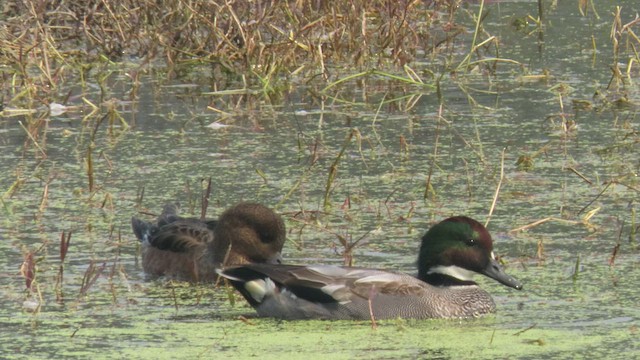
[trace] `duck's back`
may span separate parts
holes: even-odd
[[[167,204],[155,223],[148,222],[132,217],[132,227],[135,235],[142,242],[142,263],[145,273],[151,276],[167,276],[174,279],[195,281],[206,280],[202,277],[212,277],[211,281],[216,279],[210,275],[214,273],[215,265],[209,260],[201,261],[206,257],[211,256],[208,252],[208,244],[213,241],[216,220],[202,220],[194,218],[184,218],[177,215],[177,207],[173,204]]]
[[[407,274],[371,269],[328,266],[273,266],[258,264],[252,264],[227,269],[222,272],[254,307],[261,316],[289,319],[335,319],[452,318],[475,317],[495,311],[495,305],[490,295],[476,285],[452,286],[433,286]]]

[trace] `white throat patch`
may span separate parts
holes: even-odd
[[[431,268],[428,272],[428,274],[436,273],[450,276],[463,281],[472,281],[472,279],[475,274],[475,272],[453,265],[449,266],[438,266]]]

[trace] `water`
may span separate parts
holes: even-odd
[[[270,99],[254,96],[208,97],[210,75],[205,68],[189,79],[166,80],[158,68],[143,76],[138,101],[129,102],[131,83],[122,70],[109,76],[109,95],[129,127],[102,122],[93,141],[94,191],[89,191],[85,160],[96,119],[82,120],[90,110],[85,106],[48,119],[43,153],[29,142],[17,116],[0,120],[3,215],[0,225],[1,355],[40,358],[87,357],[172,358],[177,357],[300,358],[323,354],[333,358],[562,358],[587,357],[626,358],[637,356],[639,257],[632,230],[638,205],[638,67],[618,88],[606,89],[611,77],[612,51],[610,36],[612,4],[597,4],[600,18],[580,16],[574,2],[562,2],[549,11],[543,44],[532,27],[518,32],[509,25],[513,19],[536,13],[534,2],[501,2],[488,5],[487,32],[500,38],[500,54],[525,66],[499,65],[496,76],[446,74],[442,83],[443,112],[435,90],[376,78],[331,89],[322,97],[313,86],[299,86],[282,98]],[[504,176],[489,228],[494,237],[495,251],[507,262],[508,272],[524,282],[524,291],[509,290],[487,279],[477,279],[497,299],[498,314],[481,319],[462,321],[387,321],[373,331],[368,322],[283,322],[266,319],[244,319],[253,313],[239,297],[232,308],[225,290],[145,280],[138,261],[138,246],[129,226],[130,217],[142,210],[157,212],[167,201],[180,201],[187,213],[197,213],[204,179],[212,178],[210,216],[241,200],[256,200],[277,208],[287,218],[288,240],[284,255],[291,263],[342,263],[339,235],[365,241],[354,250],[356,264],[414,272],[417,240],[429,226],[447,216],[465,214],[485,222],[499,181],[504,150]],[[34,292],[27,291],[19,269],[25,253],[33,252],[38,267]],[[59,240],[62,232],[72,232],[61,288],[55,285],[59,267]],[[358,129],[339,161],[326,208],[324,202],[329,170],[352,129]],[[99,103],[99,90],[90,88],[72,92]],[[633,20],[632,1],[620,1],[627,22]],[[515,164],[522,155],[533,160],[529,172]],[[549,217],[549,221],[522,231],[516,229]],[[537,81],[523,76],[550,73]],[[630,105],[620,106],[615,101],[626,96]],[[83,106],[80,96],[72,97],[71,104]],[[578,107],[579,101],[591,102],[591,108]],[[206,109],[208,105],[224,110],[226,114]],[[87,287],[86,283],[99,272],[96,282]],[[571,87],[560,94],[558,84]],[[424,194],[428,178],[432,189]],[[347,198],[351,208],[341,207]]]

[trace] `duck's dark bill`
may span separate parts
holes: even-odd
[[[522,284],[518,280],[511,276],[505,273],[502,267],[496,260],[492,259],[487,266],[482,272],[485,275],[507,286],[520,290],[522,289]]]

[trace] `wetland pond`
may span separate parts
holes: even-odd
[[[484,29],[500,39],[500,56],[515,63],[500,63],[494,74],[442,74],[439,88],[413,85],[384,76],[367,76],[321,91],[303,82],[273,98],[248,93],[214,92],[208,81],[214,75],[199,66],[184,74],[170,76],[160,68],[151,68],[141,75],[137,97],[132,102],[130,70],[140,64],[114,64],[109,71],[107,96],[99,86],[66,89],[72,94],[63,114],[50,114],[40,146],[31,145],[21,116],[0,117],[2,215],[0,230],[0,358],[230,358],[293,359],[304,358],[363,359],[402,358],[447,359],[634,358],[639,356],[640,251],[638,244],[640,97],[638,62],[621,79],[611,79],[614,60],[626,70],[629,57],[614,58],[611,31],[616,2],[623,10],[622,24],[632,21],[639,8],[635,1],[595,1],[599,16],[580,14],[576,1],[561,1],[548,11],[542,40],[533,27],[517,30],[513,23],[538,9],[534,1],[488,3]],[[232,204],[249,199],[273,207],[286,218],[287,238],[283,255],[287,263],[344,263],[343,243],[360,241],[351,252],[356,265],[414,272],[419,239],[428,227],[448,216],[463,214],[486,222],[498,187],[498,196],[488,227],[494,238],[494,250],[510,273],[525,285],[519,292],[480,276],[476,279],[496,300],[497,314],[471,320],[381,321],[375,330],[368,321],[282,321],[251,317],[254,312],[239,296],[223,288],[146,279],[139,263],[139,245],[130,228],[130,218],[143,212],[158,213],[166,202],[180,201],[183,213],[199,216],[201,195],[211,177],[208,216],[216,216]],[[119,115],[87,127],[84,120],[90,111],[82,98],[111,103]],[[61,271],[60,238],[68,236],[71,242]],[[35,278],[28,291],[25,278],[29,262],[35,264]]]

